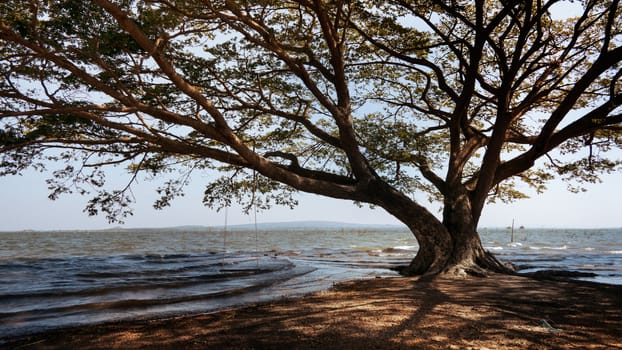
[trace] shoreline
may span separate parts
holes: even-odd
[[[139,318],[78,327],[57,329],[15,338],[5,338],[0,349],[58,349],[69,348],[92,349],[266,349],[359,349],[363,348],[394,349],[564,349],[569,348],[622,349],[622,286],[579,281],[541,280],[517,276],[494,275],[487,278],[454,279],[438,278],[431,280],[401,277],[367,279],[339,283],[329,290],[300,297],[247,305],[201,314],[187,314],[164,318]]]

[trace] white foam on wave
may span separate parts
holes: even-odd
[[[408,245],[405,245],[401,246],[397,246],[393,247],[393,249],[398,250],[410,250],[412,251],[417,250],[417,246]]]
[[[490,250],[503,250],[504,248],[500,246],[487,246],[489,247],[485,247],[485,249]]]
[[[607,251],[607,253],[612,254],[622,254],[622,250],[615,250],[611,251]]]
[[[547,246],[539,246],[541,247],[535,246],[529,246],[528,249],[533,250],[540,250],[544,249],[549,250],[566,250],[568,249],[568,245],[564,245],[559,247]]]

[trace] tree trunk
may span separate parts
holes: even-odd
[[[466,192],[458,193],[454,196],[446,199],[443,214],[443,222],[440,221],[426,209],[420,206],[401,194],[393,192],[380,204],[388,211],[408,226],[418,241],[419,249],[409,266],[403,268],[400,272],[406,275],[432,275],[443,274],[459,276],[484,276],[489,272],[511,273],[513,271],[502,264],[490,253],[484,250],[477,230],[477,224],[472,215],[469,197]]]
[[[452,239],[452,249],[450,258],[444,272],[453,275],[471,275],[484,276],[490,271],[495,272],[508,273],[513,271],[501,263],[490,253],[484,250],[479,234],[477,232],[477,221],[473,212],[470,199],[466,191],[456,191],[454,196],[447,197],[445,200],[443,214],[443,224],[449,232]]]

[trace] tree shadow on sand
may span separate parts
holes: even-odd
[[[48,333],[21,340],[17,345],[24,349],[47,349],[72,347],[101,349],[396,349],[509,349],[622,348],[620,332],[622,324],[622,287],[563,281],[542,281],[516,276],[496,276],[482,279],[437,279],[426,281],[409,278],[376,279],[343,283],[328,291],[296,299],[289,299],[211,314],[159,320],[124,322]]]

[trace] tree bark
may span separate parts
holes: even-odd
[[[453,191],[445,199],[443,215],[443,225],[447,228],[452,240],[452,247],[447,265],[443,272],[446,274],[462,276],[471,275],[484,276],[490,272],[511,273],[514,271],[497,260],[491,253],[484,250],[477,228],[479,213],[477,208],[473,208],[470,197],[464,188],[460,188]]]
[[[456,276],[486,276],[489,272],[512,273],[513,270],[505,266],[490,253],[484,250],[477,229],[477,223],[471,211],[471,203],[466,191],[455,191],[453,196],[446,198],[442,222],[427,210],[397,191],[392,191],[385,195],[380,205],[408,226],[418,242],[419,249],[416,255],[409,265],[401,269],[400,273],[407,275],[436,275],[440,274]]]

